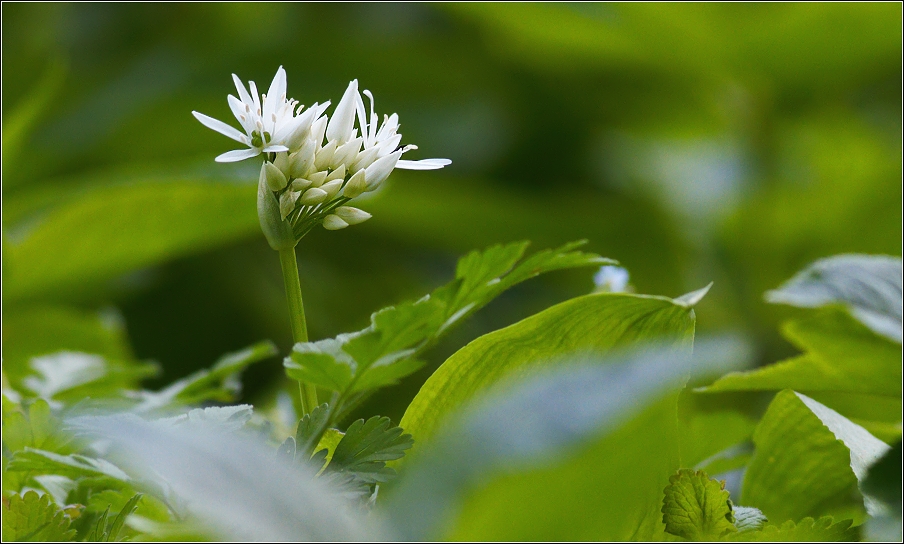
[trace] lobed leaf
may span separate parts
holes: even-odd
[[[401,427],[393,427],[388,417],[373,416],[367,420],[357,420],[351,424],[333,452],[327,471],[352,474],[358,479],[369,484],[384,482],[396,475],[394,470],[386,466],[386,462],[401,459],[414,442],[410,434],[405,434]]]
[[[53,541],[68,542],[74,540],[76,531],[70,528],[70,520],[60,508],[51,502],[49,495],[39,495],[34,491],[28,491],[24,495],[14,494],[3,499],[2,537],[4,542],[19,541]]]
[[[760,531],[753,531],[741,532],[728,539],[732,541],[755,542],[846,542],[859,541],[859,532],[856,527],[852,527],[852,520],[846,520],[835,522],[832,517],[826,516],[815,520],[811,517],[805,518],[798,522],[788,521],[780,525],[767,525]]]
[[[738,530],[734,524],[735,520],[729,494],[724,488],[724,483],[709,478],[705,472],[683,469],[669,478],[669,485],[665,488],[662,510],[665,532],[693,541],[710,541],[719,539]]]

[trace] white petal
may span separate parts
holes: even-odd
[[[216,157],[214,161],[223,163],[228,162],[235,162],[254,157],[260,154],[261,150],[253,148],[251,149],[235,150],[224,153]]]
[[[451,164],[451,160],[447,159],[433,158],[435,159],[424,159],[416,161],[404,160],[399,160],[396,165],[396,168],[412,170],[429,170],[440,169],[447,165]]]
[[[267,92],[262,117],[266,123],[271,123],[272,114],[276,113],[278,106],[283,103],[283,96],[286,92],[286,73],[282,66],[280,66]]]
[[[343,144],[350,139],[354,123],[356,108],[356,97],[358,97],[358,87],[357,80],[352,80],[335,110],[327,128],[326,135],[328,141],[337,140],[339,144]]]
[[[232,74],[233,79],[238,93],[241,101],[249,105],[253,105],[253,101],[250,96],[244,85],[241,81],[236,74]]]
[[[251,94],[251,98],[253,103],[253,108],[255,111],[255,113],[261,115],[257,112],[261,109],[260,97],[256,85],[254,81],[249,81],[249,86]]]
[[[278,152],[289,151],[289,148],[283,145],[273,144],[261,150],[264,152]]]
[[[243,144],[247,144],[247,136],[242,133],[233,127],[225,123],[198,112],[194,111],[191,113],[203,124],[207,127]]]
[[[246,131],[249,133],[253,130],[254,123],[249,113],[245,110],[245,104],[230,94],[227,98],[230,107],[234,115]]]

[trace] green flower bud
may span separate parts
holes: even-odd
[[[286,177],[279,168],[278,168],[269,162],[265,162],[262,166],[261,173],[260,175],[262,180],[266,180],[266,183],[270,190],[276,192],[281,190],[287,186],[288,182]]]
[[[319,188],[327,193],[327,198],[331,199],[336,196],[341,188],[344,181],[343,179],[336,179],[326,183]]]
[[[316,172],[305,177],[312,182],[312,187],[320,187],[324,182],[328,174],[326,171]]]
[[[330,174],[326,177],[326,181],[331,181],[337,179],[344,180],[346,171],[346,166],[343,164],[329,173]]]
[[[303,178],[299,178],[292,181],[290,187],[292,191],[303,191],[312,185],[311,181]]]
[[[279,203],[281,219],[283,220],[294,210],[296,202],[301,194],[300,192],[286,191],[280,196]]]
[[[365,179],[365,170],[358,170],[350,179],[344,188],[343,195],[348,198],[354,198],[364,193],[367,188],[367,185]]]
[[[335,140],[330,142],[315,153],[314,165],[317,170],[322,170],[328,167],[330,164],[337,147],[337,143]]]
[[[313,205],[318,204],[324,201],[328,198],[328,193],[320,188],[309,188],[301,197],[300,202],[305,205]]]
[[[361,223],[372,217],[372,215],[360,209],[348,206],[340,206],[334,210],[335,215],[336,215],[350,225],[353,225]]]
[[[334,214],[330,214],[325,217],[323,221],[323,227],[328,230],[339,230],[345,228],[349,226],[349,224],[341,218]]]

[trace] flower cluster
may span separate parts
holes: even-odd
[[[191,112],[202,124],[248,147],[227,152],[215,158],[219,162],[233,162],[265,154],[265,161],[259,174],[258,210],[265,235],[274,249],[292,247],[318,223],[330,230],[336,230],[365,221],[371,217],[368,213],[345,204],[357,196],[377,189],[395,168],[421,170],[438,169],[451,163],[448,159],[402,160],[401,155],[418,147],[412,145],[402,146],[397,113],[384,117],[381,124],[375,111],[373,95],[367,90],[362,91],[369,101],[369,110],[365,106],[356,80],[352,80],[330,118],[325,113],[331,102],[316,103],[306,109],[293,99],[286,97],[286,71],[280,66],[265,96],[259,95],[255,83],[250,81],[247,89],[237,76],[233,77],[239,97],[228,95],[228,104],[245,132],[198,112]]]

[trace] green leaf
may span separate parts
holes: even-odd
[[[118,467],[105,459],[95,458],[77,454],[62,455],[47,451],[30,448],[26,448],[22,451],[15,453],[8,467],[8,471],[19,471],[67,476],[72,478],[87,477],[100,478],[111,485],[120,486],[131,481],[130,477]]]
[[[735,519],[734,524],[739,533],[760,530],[768,521],[765,515],[757,508],[741,506],[734,506],[733,511]]]
[[[156,420],[156,422],[174,425],[189,425],[210,424],[218,426],[225,430],[235,431],[243,427],[253,417],[253,409],[251,405],[244,404],[232,406],[199,408],[191,410],[184,414]]]
[[[386,467],[386,462],[402,458],[407,450],[414,444],[410,434],[405,434],[401,427],[392,427],[389,418],[374,416],[365,421],[361,419],[351,424],[333,452],[327,471],[352,474],[361,481],[369,484],[386,482],[396,475],[392,468]]]
[[[729,492],[724,489],[724,483],[709,478],[705,472],[683,469],[669,479],[669,485],[665,487],[662,510],[665,532],[693,541],[710,541],[718,539],[736,531]]]
[[[22,450],[28,447],[52,451],[58,453],[72,453],[72,437],[69,433],[63,432],[61,422],[52,415],[49,404],[44,399],[36,399],[30,406],[19,409],[4,409],[2,414],[4,455],[8,452],[14,452]]]
[[[815,520],[811,517],[805,518],[798,522],[788,521],[779,526],[773,525],[767,525],[760,531],[752,531],[742,532],[729,539],[733,541],[758,542],[851,542],[860,540],[857,528],[852,526],[852,520],[846,520],[835,523],[832,517],[826,516]]]
[[[754,433],[755,453],[747,467],[742,488],[742,502],[760,509],[771,521],[782,522],[835,511],[849,515],[862,514],[864,502],[857,488],[858,479],[865,477],[867,467],[887,451],[888,447],[861,427],[821,404],[801,394],[786,390],[776,396]],[[866,502],[867,510],[872,510],[871,504]]]
[[[429,378],[405,412],[400,424],[418,440],[425,440],[432,436],[445,419],[462,405],[509,375],[535,372],[555,364],[556,358],[582,351],[602,353],[648,341],[661,341],[689,351],[693,340],[695,318],[692,310],[663,297],[617,293],[599,293],[580,297],[564,302],[510,326],[478,338],[454,354]]]
[[[691,354],[671,346],[611,354],[605,361],[591,355],[555,366],[548,372],[527,378],[472,404],[431,440],[423,442],[421,452],[407,464],[399,479],[381,492],[383,512],[390,516],[402,539],[419,540],[515,541],[522,540],[662,540],[665,536],[660,514],[662,491],[679,466],[675,399],[687,376],[723,369],[735,362],[736,343],[701,342]]]
[[[559,248],[543,250],[518,263],[528,244],[524,242],[493,246],[481,252],[474,251],[461,258],[456,269],[456,279],[418,300],[382,309],[371,316],[371,326],[361,331],[322,341],[296,344],[291,355],[283,361],[287,374],[293,378],[348,395],[392,384],[415,371],[424,364],[415,357],[462,320],[484,306],[508,288],[542,273],[561,269],[615,263],[596,255],[574,250],[586,242],[581,241],[567,244]]]
[[[835,303],[846,304],[854,317],[877,334],[883,335],[900,344],[902,340],[902,261],[898,257],[851,254],[841,255],[819,260],[810,265],[776,290],[768,291],[765,296],[767,301],[807,308],[818,307]]]
[[[237,376],[250,365],[276,355],[279,351],[271,341],[263,341],[242,350],[224,355],[209,369],[200,370],[187,377],[177,381],[158,392],[143,391],[138,394],[139,402],[134,409],[139,412],[148,412],[175,405],[189,405],[211,400],[223,402],[231,401],[241,391],[241,384]]]
[[[11,300],[65,291],[87,283],[110,279],[117,275],[172,259],[178,256],[254,235],[260,229],[254,203],[256,185],[223,181],[215,182],[191,180],[186,176],[144,174],[130,175],[120,173],[118,185],[96,181],[86,189],[75,191],[61,199],[57,191],[51,194],[50,208],[24,219],[10,228],[12,235],[4,246],[4,298]],[[4,211],[21,207],[30,196],[26,194],[4,199]]]
[[[324,403],[317,407],[310,413],[303,416],[299,421],[296,432],[295,441],[295,452],[304,459],[308,458],[316,451],[315,448],[319,443],[326,429],[330,413],[328,404]]]
[[[13,310],[3,309],[3,370],[13,386],[21,391],[20,380],[32,371],[28,365],[32,357],[65,351],[71,351],[96,354],[111,360],[124,361],[131,360],[132,356],[122,321],[117,315],[108,313],[87,312],[71,308],[54,306],[32,306]]]
[[[863,492],[879,500],[888,505],[890,511],[900,513],[902,505],[902,442],[900,438],[877,462],[869,467],[865,478],[862,482],[861,488]]]
[[[156,375],[160,369],[154,363],[128,363],[108,360],[98,355],[74,352],[61,352],[55,354],[32,358],[30,365],[36,374],[22,380],[23,386],[39,397],[64,401],[75,401],[87,398],[121,397],[125,390],[134,389],[141,379]]]
[[[50,496],[45,494],[40,496],[34,491],[28,491],[24,495],[14,494],[3,500],[2,533],[3,541],[72,541],[75,536],[75,530],[70,528],[70,520],[61,509],[50,501]]]
[[[106,509],[97,522],[94,533],[89,537],[88,541],[99,542],[116,542],[127,517],[136,511],[138,505],[138,501],[144,496],[139,492],[129,499],[109,525],[107,523],[110,506]]]

